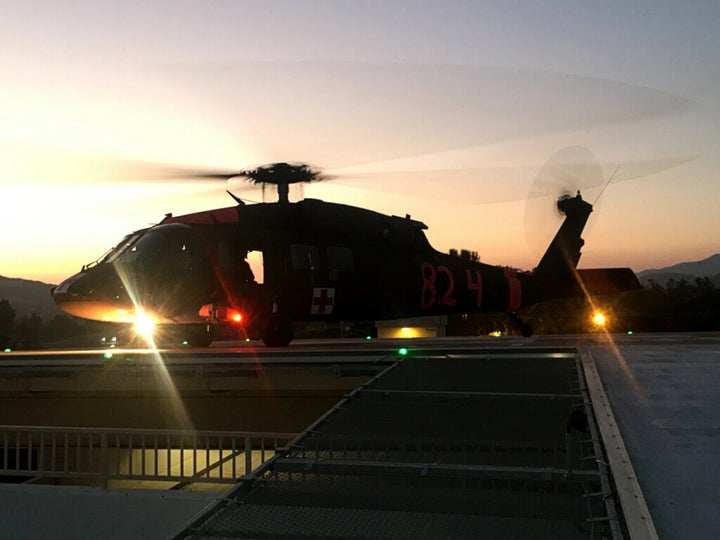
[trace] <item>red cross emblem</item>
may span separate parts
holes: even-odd
[[[313,288],[313,298],[311,308],[311,314],[328,314],[332,313],[334,302],[335,288]]]

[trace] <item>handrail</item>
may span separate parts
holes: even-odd
[[[294,438],[297,434],[268,432],[249,432],[135,429],[78,427],[22,426],[0,425],[0,479],[37,482],[46,479],[74,480],[106,487],[113,482],[128,481],[143,482],[145,488],[154,482],[232,484],[272,457],[276,452]]]

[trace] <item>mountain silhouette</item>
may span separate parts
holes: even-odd
[[[57,306],[53,300],[50,291],[54,285],[47,284],[39,281],[35,281],[18,278],[11,278],[0,276],[0,299],[7,299],[16,312],[16,320],[24,316],[34,313],[47,321],[58,315],[63,313]]]
[[[684,262],[662,268],[645,270],[637,273],[637,277],[643,285],[647,285],[651,280],[664,286],[671,279],[676,281],[685,280],[691,283],[698,278],[708,278],[714,283],[716,287],[720,287],[720,252],[700,261]]]

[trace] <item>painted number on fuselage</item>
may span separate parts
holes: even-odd
[[[423,280],[419,307],[423,310],[427,310],[437,306],[457,306],[457,293],[463,301],[463,305],[470,306],[474,304],[474,308],[481,308],[483,304],[483,277],[480,269],[465,269],[465,290],[461,283],[459,293],[455,289],[455,277],[449,268],[443,265],[434,265],[428,262],[423,262],[420,269]],[[489,302],[497,309],[507,309],[514,311],[520,308],[522,304],[522,284],[515,271],[510,269],[504,269],[502,275],[507,283],[507,304],[502,305],[499,298],[495,300],[491,297]]]
[[[434,265],[425,261],[421,266],[421,272],[423,280],[421,295],[421,309],[425,310],[431,308],[435,305],[444,305],[453,306],[457,304],[457,300],[453,295],[455,286],[453,274],[445,265]],[[445,276],[447,283],[438,288],[438,277],[441,275]]]
[[[470,271],[472,270],[466,270],[467,286],[468,291],[476,291],[476,306],[478,309],[481,305],[482,299],[482,278],[479,270]]]

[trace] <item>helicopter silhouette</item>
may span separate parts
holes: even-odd
[[[146,316],[159,325],[186,328],[192,344],[204,345],[222,336],[259,337],[269,346],[287,346],[293,338],[294,321],[377,321],[412,317],[492,311],[506,312],[526,337],[532,335],[532,326],[517,316],[519,308],[555,298],[612,293],[639,288],[638,280],[630,268],[577,269],[584,240],[580,237],[593,207],[578,194],[562,196],[555,204],[565,219],[533,272],[522,272],[506,267],[489,265],[434,250],[425,236],[426,224],[410,218],[386,215],[368,209],[313,199],[289,202],[289,186],[326,179],[319,170],[306,164],[281,162],[230,174],[201,174],[204,178],[226,179],[240,176],[255,184],[276,186],[278,202],[249,204],[230,193],[237,205],[179,216],[168,215],[157,225],[130,233],[101,259],[86,266],[53,289],[55,303],[66,312],[88,320],[133,323]],[[261,257],[260,275],[255,275],[248,261],[249,254]]]

